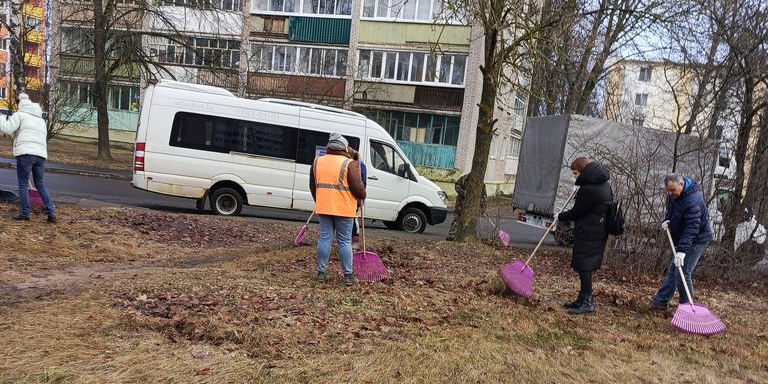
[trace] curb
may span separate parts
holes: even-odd
[[[46,167],[46,172],[55,173],[75,175],[90,177],[96,177],[119,180],[131,180],[132,177],[124,175],[113,173],[92,171],[71,169],[58,168],[52,167]],[[11,163],[0,163],[0,168],[12,169],[16,168],[15,164]]]

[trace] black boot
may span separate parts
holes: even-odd
[[[569,310],[568,313],[572,315],[576,315],[589,314],[595,312],[593,300],[591,295],[584,296],[584,298],[580,306]]]
[[[569,302],[563,303],[563,308],[567,309],[571,309],[580,307],[583,301],[583,295],[579,294],[576,300],[572,302]]]

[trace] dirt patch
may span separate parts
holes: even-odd
[[[284,247],[292,244],[292,238],[291,233],[297,231],[298,227],[283,224],[271,223],[258,223],[239,218],[193,215],[176,215],[157,212],[128,209],[101,209],[87,216],[82,222],[91,222],[106,227],[126,228],[136,232],[143,238],[147,238],[160,243],[191,248],[234,248],[244,246],[267,246]]]

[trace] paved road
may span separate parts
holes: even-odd
[[[121,205],[139,207],[168,212],[192,214],[211,214],[207,211],[200,213],[195,208],[195,201],[156,194],[132,188],[129,181],[71,175],[48,173],[46,177],[46,184],[55,200],[73,202],[83,199]],[[429,226],[422,235],[412,235],[397,231],[388,230],[379,222],[369,224],[372,236],[385,237],[419,238],[436,240],[445,239],[453,215],[449,214],[447,221],[436,226]],[[243,211],[243,215],[258,220],[272,220],[301,222],[307,219],[307,213],[287,210],[259,207],[246,207]],[[540,229],[534,228],[511,221],[502,222],[501,228],[509,233],[513,243],[534,243],[538,241],[542,233]],[[0,188],[16,192],[16,171],[12,169],[0,169]],[[479,233],[492,236],[493,230],[485,220],[479,229]],[[553,243],[550,236],[548,243]]]

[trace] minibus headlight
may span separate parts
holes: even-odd
[[[438,190],[438,195],[443,202],[443,203],[447,205],[448,200],[447,195],[444,191],[440,190],[439,192]]]

